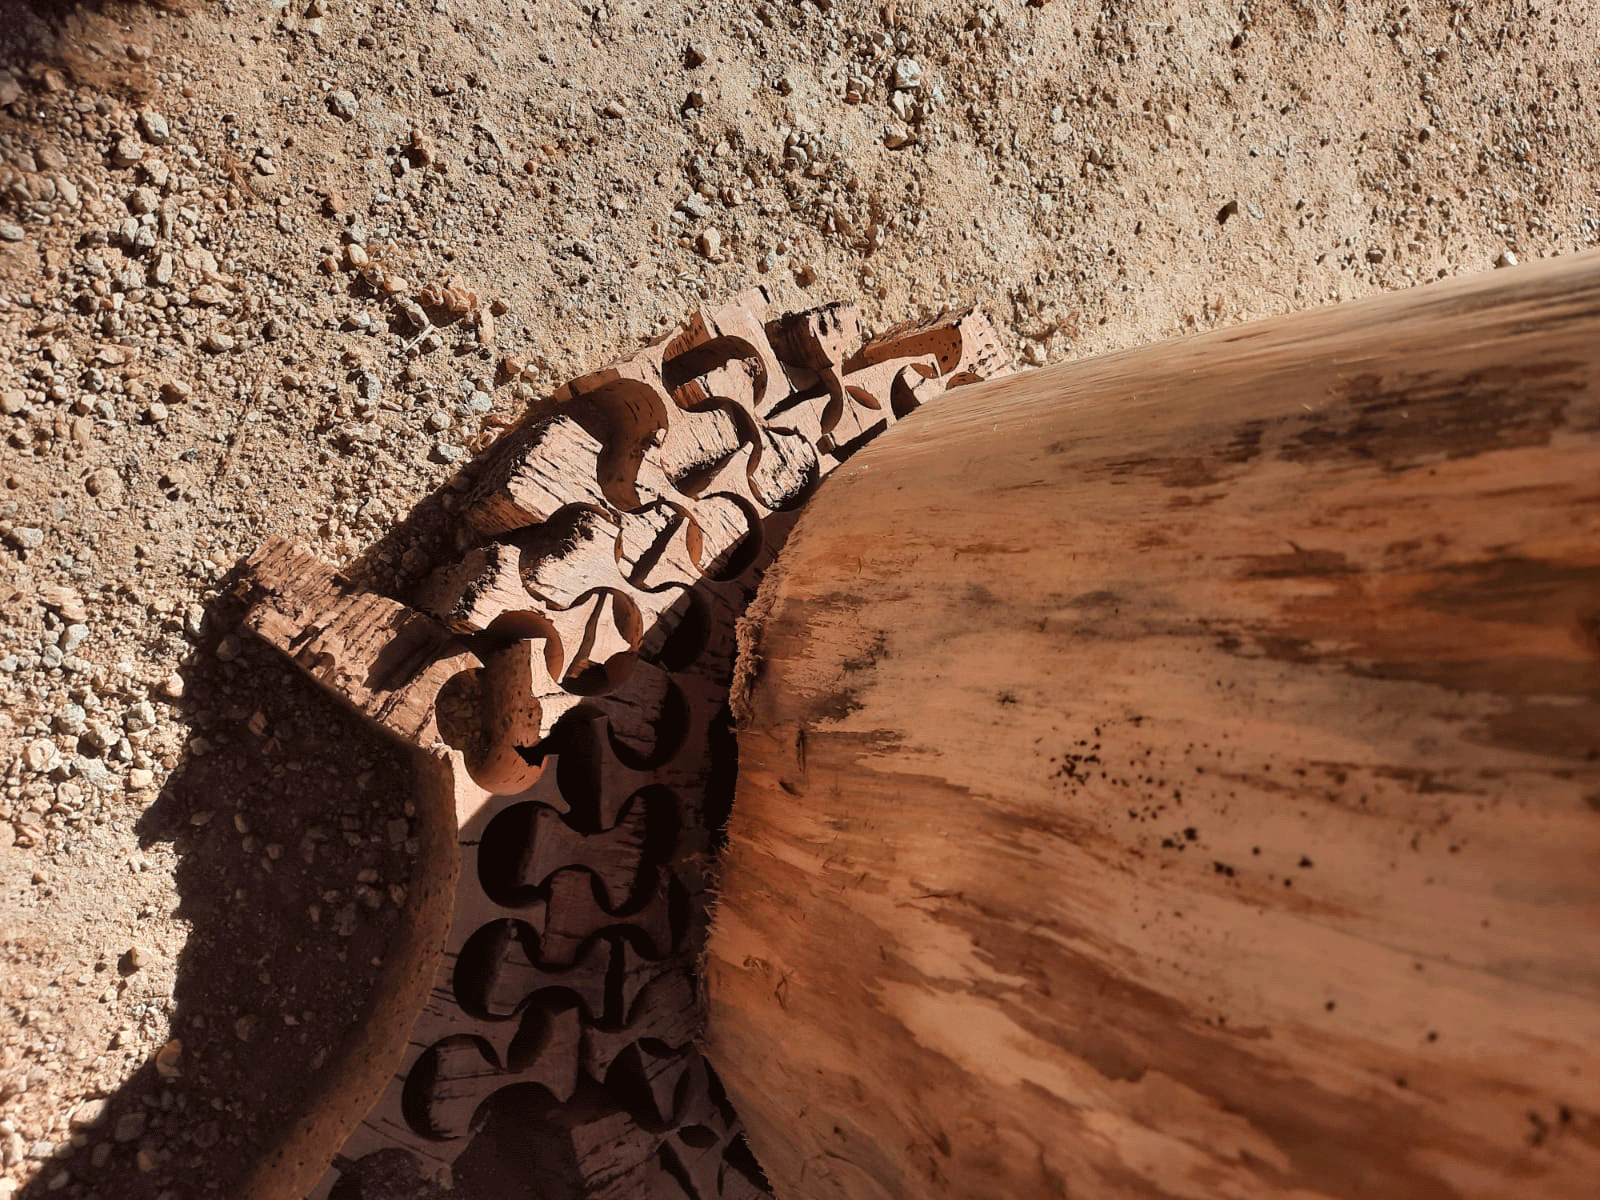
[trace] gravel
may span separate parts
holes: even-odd
[[[269,533],[288,535],[401,595],[455,545],[446,521],[396,541],[395,526],[430,495],[444,509],[475,448],[561,382],[654,338],[702,301],[761,282],[782,310],[848,297],[871,329],[972,299],[987,302],[1025,362],[1046,363],[1595,245],[1600,235],[1596,64],[1600,9],[1557,5],[1536,45],[1522,23],[1480,6],[1338,7],[1305,24],[1290,8],[1202,14],[1172,6],[817,4],[619,6],[295,3],[13,7],[0,68],[0,439],[0,823],[9,938],[0,967],[1,1186],[69,1176],[61,1197],[222,1195],[370,995],[392,902],[374,911],[352,891],[358,870],[406,879],[405,777],[234,626],[227,573]],[[114,1122],[133,1109],[151,1115],[139,1136],[117,1143]],[[74,1130],[72,1113],[110,1097],[105,1124]],[[118,964],[134,944],[149,953],[127,977]],[[57,54],[65,30],[88,50]],[[245,1042],[234,1022],[261,1015]]]
[[[146,108],[139,113],[138,121],[141,132],[149,142],[158,146],[167,144],[171,139],[170,128],[166,117],[156,110]]]
[[[331,113],[342,120],[348,121],[353,120],[359,110],[359,102],[354,94],[345,90],[336,90],[329,93],[326,98],[327,107]]]

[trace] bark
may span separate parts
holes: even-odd
[[[711,1055],[779,1197],[1591,1197],[1600,1176],[1600,257],[1587,255],[1053,368],[967,388],[890,431],[831,476],[802,515],[745,631],[740,776],[707,963]]]

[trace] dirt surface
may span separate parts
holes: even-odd
[[[986,301],[1027,362],[1052,361],[1588,246],[1600,238],[1597,7],[1587,4],[1272,3],[1205,10],[1158,3],[549,3],[542,0],[234,0],[183,7],[0,3],[0,1054],[0,1195],[222,1196],[360,1014],[409,872],[406,778],[398,761],[232,628],[227,574],[269,531],[291,536],[402,595],[442,548],[428,521],[394,529],[427,496],[444,515],[476,449],[556,384],[675,323],[698,302],[762,283],[782,309],[851,296],[876,327],[972,298]]]

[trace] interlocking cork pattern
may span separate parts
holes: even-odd
[[[484,460],[463,512],[477,545],[428,579],[413,607],[354,587],[331,567],[282,542],[266,545],[251,561],[251,628],[397,739],[435,755],[450,770],[461,865],[442,960],[389,1085],[332,1160],[313,1197],[361,1198],[363,1177],[380,1169],[446,1181],[474,1147],[510,1122],[548,1194],[710,1200],[761,1195],[765,1188],[720,1085],[694,1046],[703,1019],[694,972],[707,921],[709,866],[731,794],[736,751],[727,707],[737,621],[812,488],[867,440],[951,387],[1011,369],[988,318],[975,309],[900,328],[863,343],[853,307],[837,304],[772,320],[759,290],[698,314],[672,336],[561,388],[555,414],[512,431]]]

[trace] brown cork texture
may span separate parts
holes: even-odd
[[[283,542],[269,542],[250,561],[248,627],[423,761],[419,822],[431,830],[422,880],[409,889],[406,932],[388,958],[388,991],[286,1142],[256,1174],[251,1196],[357,1198],[471,1185],[476,1194],[512,1194],[536,1178],[549,1195],[702,1200],[759,1196],[766,1188],[731,1104],[696,1046],[705,1021],[697,974],[707,919],[710,863],[729,803],[734,757],[728,708],[738,619],[815,484],[883,429],[962,380],[1006,369],[993,329],[976,310],[949,315],[889,344],[865,340],[845,304],[773,320],[759,290],[695,315],[669,338],[562,388],[554,414],[530,419],[491,452],[465,500],[460,560],[440,566],[410,606],[357,587],[330,566]]]

